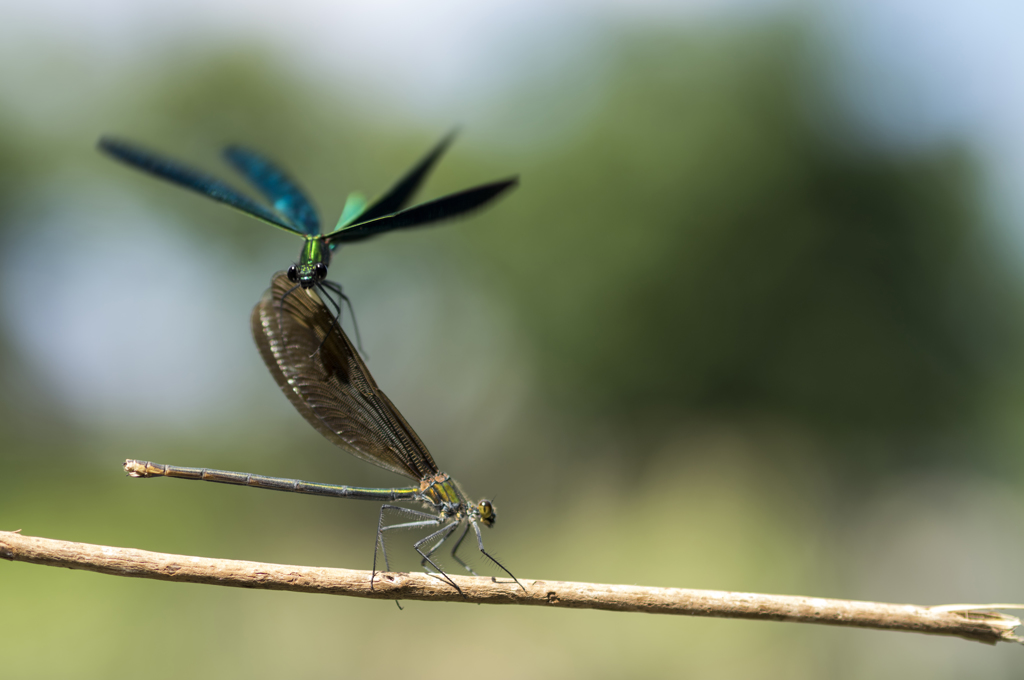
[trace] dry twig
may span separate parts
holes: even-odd
[[[466,595],[462,597],[440,579],[421,573],[379,573],[371,590],[369,571],[281,565],[176,555],[23,536],[16,532],[0,532],[0,558],[115,575],[248,588],[320,593],[371,598],[527,605],[811,623],[955,636],[991,644],[1001,641],[1024,642],[1013,630],[1021,624],[1018,618],[983,609],[983,605],[947,605],[938,607],[732,592],[520,579],[526,592],[507,579],[461,576],[452,577]]]

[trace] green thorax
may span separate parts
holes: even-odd
[[[321,265],[325,268],[329,265],[330,257],[330,248],[317,236],[307,236],[301,251],[297,268],[298,281],[302,283],[307,287],[320,280],[317,273],[317,265]]]

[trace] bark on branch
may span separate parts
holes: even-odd
[[[437,577],[421,573],[378,573],[371,589],[369,571],[270,564],[176,555],[23,536],[16,532],[0,532],[0,559],[92,571],[113,575],[249,588],[332,594],[367,598],[509,604],[812,623],[955,636],[991,644],[1001,641],[1024,643],[1013,631],[1021,624],[1018,618],[986,610],[997,606],[949,605],[936,607],[733,592],[520,579],[526,592],[508,579],[464,576],[451,576],[464,592],[464,598]]]

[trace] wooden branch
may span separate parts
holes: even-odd
[[[113,575],[249,588],[332,594],[371,598],[526,605],[810,623],[955,636],[991,644],[1001,641],[1024,642],[1012,633],[1021,623],[1018,618],[990,611],[984,605],[949,605],[936,607],[732,592],[535,580],[521,579],[525,591],[509,580],[481,577],[451,576],[464,592],[464,598],[439,578],[423,573],[378,573],[371,589],[369,571],[281,565],[176,555],[23,536],[16,532],[0,532],[0,557],[7,560],[92,571]]]

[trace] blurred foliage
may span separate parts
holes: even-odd
[[[5,125],[0,118],[0,208],[5,208],[11,203],[11,196],[21,182],[25,182],[25,161],[21,149],[15,146],[14,140],[9,135],[4,133],[11,130],[11,125]]]
[[[806,65],[812,57],[797,30],[759,28],[728,33],[640,35],[610,41],[604,94],[562,144],[524,147],[499,162],[471,137],[445,163],[426,195],[521,170],[523,187],[487,217],[489,227],[435,237],[481,270],[512,308],[537,368],[539,392],[549,409],[589,421],[617,421],[621,430],[656,434],[683,418],[771,418],[828,433],[906,436],[969,426],[998,372],[1017,362],[1019,291],[988,249],[975,169],[968,153],[957,147],[895,150],[859,142],[863,134],[825,96]],[[156,78],[147,70],[124,83],[128,93],[101,116],[101,130],[134,137],[225,175],[216,153],[226,141],[243,141],[281,159],[320,202],[324,224],[330,224],[350,189],[378,191],[435,139],[439,131],[395,130],[392,122],[369,121],[351,103],[360,96],[299,79],[262,52],[195,53]],[[103,164],[103,172],[182,216],[201,238],[229,241],[241,261],[280,245],[287,237],[118,166]],[[33,176],[26,161],[11,151],[0,172]]]
[[[862,134],[824,100],[802,65],[808,57],[794,34],[769,32],[714,38],[645,37],[620,46],[605,101],[571,144],[556,156],[530,159],[521,196],[513,205],[516,232],[485,243],[489,257],[501,265],[541,363],[545,385],[564,407],[623,419],[626,426],[688,414],[764,414],[841,432],[919,432],[964,423],[997,370],[1014,358],[1017,326],[1006,321],[1019,308],[1015,283],[995,266],[987,245],[975,169],[961,148],[896,151],[841,143]]]
[[[760,27],[719,33],[609,35],[600,64],[603,95],[573,112],[578,124],[562,138],[509,148],[467,130],[426,187],[424,198],[519,171],[523,186],[471,225],[388,236],[340,253],[331,273],[347,285],[362,274],[403,290],[376,318],[371,295],[357,298],[365,333],[430,353],[386,383],[380,353],[370,367],[421,434],[433,426],[422,403],[396,398],[392,385],[426,376],[419,400],[496,418],[449,434],[446,443],[473,449],[452,472],[470,489],[496,494],[502,516],[487,545],[519,576],[922,601],[1019,601],[1016,543],[1010,540],[1021,498],[1014,488],[959,478],[952,489],[922,481],[945,461],[980,469],[979,407],[1016,417],[1019,334],[1020,288],[989,249],[973,160],[959,147],[895,150],[871,143],[824,94],[799,30]],[[138,196],[157,222],[169,212],[189,230],[195,252],[225,244],[220,285],[242,278],[240,299],[255,300],[271,273],[293,260],[300,241],[102,158],[92,148],[100,133],[124,135],[230,178],[216,154],[225,142],[247,143],[281,160],[317,201],[324,222],[330,226],[351,189],[379,192],[443,133],[406,112],[371,115],[374,96],[287,70],[265,52],[186,50],[137,69],[99,104],[76,111],[46,136],[32,136],[0,115],[0,240],[32,230],[42,196],[87,212],[113,195]],[[0,329],[3,412],[0,416],[0,518],[27,533],[191,554],[360,568],[369,566],[376,507],[212,485],[124,479],[117,466],[126,456],[351,483],[350,470],[367,467],[336,452],[292,412],[292,430],[261,412],[211,433],[167,417],[169,431],[139,433],[130,421],[92,431],[54,405],[25,399],[33,378]],[[467,609],[413,603],[401,614],[390,603],[182,586],[4,564],[0,597],[14,614],[0,622],[0,644],[16,677],[128,677],[142,665],[149,676],[304,677],[346,670],[370,677],[416,667],[466,631]],[[458,650],[465,665],[498,677],[615,676],[904,677],[913,673],[1017,677],[1015,649],[988,650],[939,639],[792,625],[480,606],[472,610],[474,638]],[[444,353],[474,331],[456,299],[438,315],[440,350],[422,316],[396,319],[430,285],[445,293],[470,286],[510,327],[516,351],[487,393],[456,394],[461,363]],[[840,472],[866,458],[878,484],[840,508],[836,498],[855,484]],[[519,111],[570,110],[575,86],[568,77],[555,102],[508,95]],[[152,647],[131,640],[160,640],[165,648],[191,650],[152,665]],[[444,467],[450,459],[437,432],[428,441]],[[267,378],[276,414],[290,408]],[[144,263],[132,263],[130,275],[151,275]],[[376,483],[371,469],[353,483]]]

